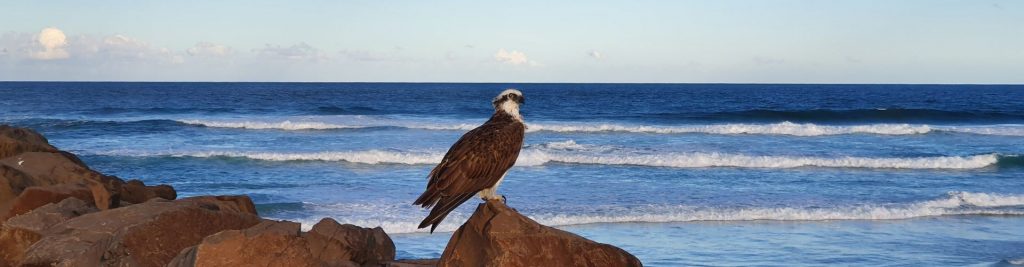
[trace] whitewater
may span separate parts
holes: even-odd
[[[527,132],[597,133],[608,132],[665,134],[686,134],[690,133],[713,134],[743,134],[809,136],[820,136],[854,134],[905,135],[915,135],[936,132],[948,132],[990,135],[1024,136],[1024,125],[1013,124],[1009,125],[948,126],[917,124],[821,125],[810,123],[781,122],[766,124],[722,124],[673,126],[655,125],[629,125],[609,123],[580,124],[576,123],[528,123]],[[311,120],[257,121],[224,121],[185,119],[175,121],[186,124],[207,127],[248,129],[259,130],[273,129],[278,130],[312,130],[355,129],[381,127],[397,127],[413,129],[461,131],[469,131],[479,124],[467,123],[431,123],[406,120],[387,120],[377,119],[375,123],[351,124],[343,124]]]

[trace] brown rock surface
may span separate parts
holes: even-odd
[[[176,191],[171,186],[167,185],[146,186],[141,180],[131,180],[124,183],[121,188],[121,200],[130,203],[142,203],[154,198],[161,198],[169,200],[174,200],[177,196]]]
[[[14,217],[4,223],[0,231],[0,266],[13,266],[20,263],[24,255],[24,251],[39,240],[42,236],[42,232],[52,226],[84,214],[97,211],[94,207],[77,198],[67,198],[57,203],[47,204],[22,215]]]
[[[520,214],[499,201],[488,201],[479,205],[471,218],[454,233],[437,266],[643,266],[636,257],[621,249],[610,245],[594,242],[574,234],[542,225]]]
[[[48,186],[36,186],[27,188],[17,197],[12,201],[9,212],[5,215],[0,214],[0,223],[8,218],[23,214],[48,204],[61,202],[63,200],[69,198],[75,198],[83,201],[88,205],[92,206],[94,200],[91,189],[84,185],[80,184],[60,184]]]
[[[370,229],[349,225],[341,225],[331,219],[323,219],[308,233],[301,232],[300,224],[292,222],[266,220],[256,226],[242,230],[224,231],[208,237],[198,246],[183,250],[168,266],[184,267],[191,266],[379,266],[394,259],[395,248],[389,237],[379,228]]]
[[[116,177],[101,174],[73,161],[61,153],[43,152],[27,152],[0,160],[0,165],[19,172],[7,171],[8,175],[0,176],[0,191],[10,191],[13,195],[8,195],[9,199],[0,197],[0,207],[9,202],[27,188],[33,186],[48,186],[60,184],[83,184],[91,190],[94,200],[92,201],[98,208],[103,209],[113,208],[118,206],[122,181]]]
[[[36,266],[163,266],[185,248],[196,245],[206,236],[225,230],[244,229],[259,223],[260,219],[251,214],[218,209],[216,204],[200,201],[172,201],[160,199],[154,199],[144,203],[83,215],[53,226],[43,232],[43,237],[26,251],[22,264]]]
[[[34,131],[29,129],[12,127],[7,125],[0,125],[0,159],[1,159],[27,152],[59,152],[56,148],[50,145],[45,137]]]
[[[247,213],[257,215],[257,211],[253,202],[248,196],[242,195],[230,195],[226,196],[200,196],[181,199],[180,201],[186,201],[197,202],[215,206],[216,207],[210,207],[220,210]]]
[[[310,249],[314,256],[321,258],[346,259],[356,263],[361,266],[378,266],[384,262],[394,260],[396,253],[394,243],[386,233],[379,227],[370,229],[348,224],[343,225],[330,218],[324,218],[312,227],[307,236],[311,244]]]

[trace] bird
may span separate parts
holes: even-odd
[[[432,169],[428,176],[426,190],[414,201],[413,205],[419,205],[424,208],[432,208],[429,214],[420,224],[418,228],[430,227],[431,234],[447,215],[454,209],[477,194],[484,200],[500,200],[504,202],[506,198],[496,192],[498,187],[516,161],[522,147],[526,128],[523,118],[519,111],[520,106],[524,104],[525,100],[522,93],[515,89],[506,89],[491,101],[495,111],[487,122],[467,132],[451,146],[438,165]]]

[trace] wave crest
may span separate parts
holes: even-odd
[[[733,167],[748,168],[769,168],[774,169],[808,167],[842,168],[897,169],[976,169],[996,165],[1004,161],[1007,167],[1022,163],[1019,156],[1001,156],[997,154],[987,154],[968,156],[956,156],[893,158],[850,157],[766,156],[737,154],[694,152],[690,153],[665,153],[643,154],[624,152],[611,152],[607,149],[595,149],[571,141],[555,142],[523,149],[515,166],[539,166],[554,162],[570,164],[621,165],[681,168]],[[158,156],[207,158],[218,157],[227,157],[271,161],[340,161],[365,164],[390,164],[427,165],[439,163],[445,153],[438,151],[426,152],[393,151],[381,150],[313,152],[263,152],[217,151],[151,153],[114,152],[102,153],[98,155],[148,157]]]
[[[843,220],[895,220],[925,217],[965,215],[1003,215],[1024,216],[1024,195],[1014,195],[952,191],[937,199],[901,204],[872,204],[824,207],[781,207],[777,208],[759,207],[747,208],[674,205],[661,205],[581,207],[575,214],[545,212],[532,212],[524,208],[522,213],[544,225],[557,226],[604,223],[661,223],[707,221],[820,221]],[[324,205],[307,203],[306,207],[317,215],[307,219],[303,218],[297,219],[306,227],[311,227],[321,216],[332,216],[342,212],[351,216],[336,216],[340,222],[369,227],[381,226],[389,233],[407,233],[426,232],[428,229],[418,229],[419,213],[403,205],[399,206],[388,204],[346,204]],[[454,231],[460,222],[468,219],[468,214],[455,211],[449,216],[448,223],[441,224],[437,231],[447,232]]]
[[[988,135],[1024,136],[1024,128],[1020,125],[958,126],[943,126],[904,124],[825,125],[809,123],[795,123],[786,121],[778,123],[758,124],[737,123],[725,124],[661,126],[651,125],[636,125],[605,123],[595,124],[563,123],[528,123],[527,132],[592,133],[610,132],[664,134],[698,134],[818,136],[859,134],[896,135],[921,135],[939,131]],[[479,125],[471,123],[436,123],[396,120],[372,121],[368,123],[335,123],[319,121],[221,121],[199,120],[176,120],[177,122],[191,125],[207,127],[263,130],[267,129],[286,130],[314,130],[353,129],[379,127],[394,127],[429,130],[468,131]]]

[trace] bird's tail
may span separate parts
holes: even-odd
[[[424,228],[428,226],[431,226],[430,232],[433,233],[436,228],[451,211],[475,195],[474,193],[466,193],[450,197],[443,197],[437,201],[429,214],[420,224],[417,228]]]

